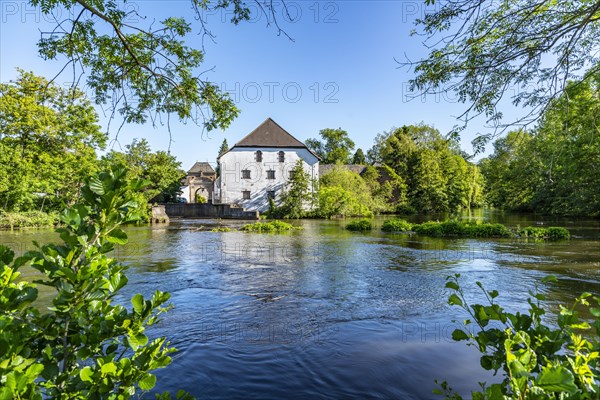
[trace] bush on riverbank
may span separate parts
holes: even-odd
[[[355,231],[368,231],[372,230],[372,226],[371,222],[367,219],[362,219],[360,220],[352,221],[346,225],[346,229],[348,230]]]
[[[58,224],[59,218],[57,213],[49,213],[38,211],[12,212],[7,212],[0,209],[0,229],[7,229],[30,227],[52,227]]]
[[[290,224],[282,221],[274,220],[275,221],[264,222],[260,222],[244,225],[240,230],[247,232],[264,233],[276,233],[289,231],[293,230],[297,228]]]
[[[383,224],[381,229],[386,232],[404,232],[412,230],[412,224],[402,219],[389,219],[391,220],[386,220]]]

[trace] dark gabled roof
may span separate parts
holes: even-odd
[[[297,139],[284,129],[271,118],[269,117],[250,133],[235,144],[230,150],[234,148],[254,148],[258,147],[277,148],[305,148],[319,160],[321,158],[317,155],[303,143]]]
[[[304,144],[295,138],[272,119],[268,118],[249,134],[234,145],[234,147],[271,147],[302,148],[306,147]]]
[[[212,167],[208,162],[196,162],[188,172],[188,174],[207,173],[215,173],[215,171]]]

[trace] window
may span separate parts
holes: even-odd
[[[242,170],[242,179],[251,179],[250,170]]]
[[[292,171],[289,171],[289,178],[290,180],[294,178],[295,171],[294,170],[290,170]]]
[[[271,191],[267,191],[267,197],[270,199],[275,199],[275,191],[273,190]]]
[[[244,200],[249,200],[250,198],[250,191],[242,191],[242,195]]]
[[[282,151],[281,150],[278,154],[279,158],[279,162],[284,162],[285,160],[285,153]]]
[[[267,179],[275,179],[275,171],[273,170],[268,170],[267,173]]]
[[[262,151],[256,151],[255,154],[255,161],[258,162],[262,162]]]

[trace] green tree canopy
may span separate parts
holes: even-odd
[[[122,152],[112,151],[103,157],[103,161],[107,166],[116,165],[122,165],[128,168],[128,179],[136,179],[148,181],[149,183],[142,193],[146,202],[163,202],[172,201],[177,197],[180,192],[181,180],[185,177],[186,173],[181,168],[181,162],[177,161],[176,157],[165,151],[160,151],[152,152],[146,139],[137,140],[135,138],[132,143],[125,146],[126,151]]]
[[[96,112],[89,100],[78,89],[65,89],[31,73],[20,70],[17,80],[0,84],[0,170],[0,207],[9,210],[28,210],[35,206],[40,207],[60,208],[74,202],[85,177],[96,170],[96,150],[104,148],[107,137],[101,132]]]
[[[317,139],[308,139],[305,144],[321,157],[323,163],[330,164],[340,163],[345,164],[349,164],[351,161],[351,156],[353,149],[354,151],[355,144],[349,137],[348,133],[344,130],[340,128],[336,129],[327,128],[320,131],[321,140]]]
[[[358,148],[354,154],[352,161],[352,164],[359,164],[361,165],[366,164],[366,158],[364,153],[362,149],[360,148]]]
[[[454,97],[469,104],[459,119],[463,122],[455,127],[455,134],[464,128],[470,119],[483,114],[492,125],[498,125],[503,117],[498,107],[502,99],[508,96],[514,104],[528,107],[532,111],[519,120],[526,123],[536,119],[552,99],[561,93],[568,79],[582,77],[591,64],[597,71],[600,64],[597,39],[600,26],[600,1],[594,0],[563,1],[541,0],[533,2],[526,0],[501,0],[494,2],[475,0],[453,0],[443,1],[426,0],[427,5],[435,2],[435,7],[417,22],[417,28],[413,33],[426,36],[425,43],[430,49],[428,56],[422,60],[405,63],[413,66],[416,76],[411,81],[411,87],[421,93],[452,92]]]
[[[227,9],[234,25],[251,18],[251,4],[243,0],[189,0],[189,13],[185,16],[166,16],[159,20],[145,14],[144,7],[151,5],[143,2],[134,7],[127,0],[28,0],[29,4],[39,8],[45,19],[56,22],[53,31],[43,34],[38,44],[40,54],[43,58],[65,62],[63,70],[69,67],[86,74],[86,83],[93,94],[94,101],[99,104],[109,104],[111,115],[121,114],[126,122],[142,123],[148,120],[155,121],[163,114],[173,115],[184,121],[193,121],[208,130],[227,127],[239,112],[229,95],[201,75],[205,54],[203,46],[192,47],[187,44],[198,37],[214,37],[205,24],[205,14]],[[264,13],[277,28],[279,33],[286,33],[279,28],[272,2],[266,5],[255,0],[257,13]],[[68,16],[57,20],[57,15]]]
[[[426,213],[454,211],[482,203],[481,191],[483,181],[477,167],[467,162],[455,140],[444,138],[437,129],[423,124],[395,128],[376,137],[373,148],[369,150],[370,158],[388,166],[396,178],[387,181],[394,182],[396,194],[407,192],[409,204],[418,211]],[[403,195],[395,195],[399,200],[399,205],[403,204]]]
[[[600,138],[598,134],[598,115],[600,115],[600,73],[595,73],[578,82],[572,82],[568,84],[564,95],[552,101],[537,127],[529,132],[512,132],[504,138],[497,140],[494,144],[495,151],[491,156],[481,161],[482,170],[486,178],[488,201],[493,205],[510,209],[525,209],[554,214],[587,215],[600,215],[600,198],[598,190],[600,186]]]

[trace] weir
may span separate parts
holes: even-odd
[[[229,204],[216,204],[206,203],[202,204],[196,203],[166,203],[152,206],[152,218],[153,222],[163,222],[165,215],[170,219],[177,218],[202,218],[211,219],[215,218],[228,219],[234,219],[255,220],[259,219],[259,211],[247,211],[238,206]]]

